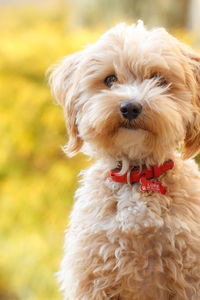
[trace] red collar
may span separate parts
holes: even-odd
[[[118,182],[129,184],[131,184],[141,181],[139,180],[143,177],[147,179],[159,178],[162,174],[169,170],[173,168],[174,164],[175,163],[171,160],[170,160],[159,166],[155,165],[149,168],[145,168],[145,166],[144,166],[141,171],[139,167],[129,167],[125,174],[119,175],[119,173],[121,170],[121,165],[118,167],[110,171],[110,177],[113,181]]]

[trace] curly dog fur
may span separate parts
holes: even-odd
[[[69,140],[65,150],[68,155],[73,155],[80,151],[98,160],[88,169],[83,171],[80,186],[76,193],[76,201],[71,213],[69,228],[66,234],[65,253],[58,276],[65,299],[74,300],[101,300],[105,299],[136,300],[195,300],[200,299],[200,174],[197,166],[192,159],[200,149],[200,56],[161,28],[147,30],[141,21],[134,25],[119,24],[104,34],[98,41],[79,52],[65,58],[53,71],[50,76],[50,82],[54,96],[63,107],[69,136]],[[155,192],[139,192],[139,182],[132,185],[112,181],[108,172],[117,166],[120,161],[122,165],[121,172],[125,172],[129,166],[147,166],[160,165],[171,158],[174,162],[174,168],[163,175],[161,181],[168,191],[165,195]],[[139,104],[142,109],[138,116],[130,120],[120,112],[120,105],[126,101]]]

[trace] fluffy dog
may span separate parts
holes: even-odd
[[[76,201],[72,210],[69,228],[66,235],[65,252],[60,271],[58,275],[64,295],[64,299],[75,300],[100,300],[104,299],[137,300],[167,300],[200,299],[200,174],[197,166],[191,158],[197,154],[200,148],[200,56],[161,28],[147,31],[141,21],[134,25],[120,24],[108,31],[94,44],[66,58],[55,68],[50,76],[50,82],[54,96],[64,109],[69,138],[65,151],[70,156],[75,155],[80,150],[90,156],[99,159],[88,170],[83,171],[80,186],[76,193]]]

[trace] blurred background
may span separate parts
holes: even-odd
[[[141,18],[148,27],[157,26],[164,26],[173,34],[196,49],[200,49],[200,0],[67,0],[36,0],[32,1],[6,0],[0,0],[0,135],[1,139],[0,154],[0,300],[57,300],[61,299],[54,273],[58,270],[62,255],[64,233],[73,201],[73,194],[77,184],[77,175],[80,169],[85,167],[89,164],[88,159],[80,155],[71,159],[64,156],[61,147],[67,142],[67,137],[63,115],[61,108],[55,104],[51,96],[45,75],[47,68],[58,61],[63,56],[72,53],[82,48],[86,44],[95,42],[104,31],[114,24],[124,21],[130,24]]]

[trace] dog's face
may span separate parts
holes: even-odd
[[[82,51],[65,58],[61,65],[52,72],[50,79],[53,92],[57,100],[64,108],[69,136],[69,140],[66,150],[69,154],[74,154],[83,147],[91,154],[107,154],[118,159],[125,157],[130,160],[163,162],[178,147],[184,142],[183,153],[184,158],[194,156],[200,148],[200,119],[199,115],[200,107],[200,57],[189,48],[170,35],[163,29],[146,30],[141,22],[137,25],[128,26],[121,24],[108,31],[95,43]]]

